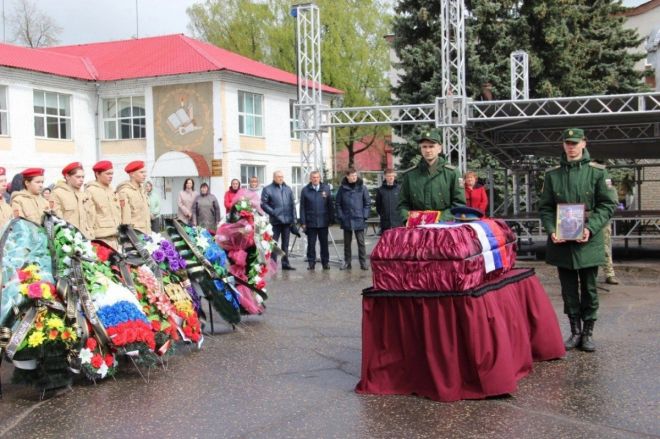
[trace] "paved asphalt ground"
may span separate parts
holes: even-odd
[[[660,360],[658,321],[660,313],[660,253],[646,254],[656,259],[626,260],[617,266],[621,285],[612,287],[601,284],[601,313],[594,334],[599,347],[597,353],[570,352],[565,359],[536,364],[532,373],[520,382],[516,394],[487,400],[440,403],[413,396],[362,396],[352,391],[359,379],[361,356],[361,290],[371,284],[371,272],[338,270],[307,272],[301,258],[292,259],[298,271],[279,273],[269,286],[271,295],[265,316],[247,318],[234,333],[221,324],[216,327],[217,335],[207,336],[202,350],[183,353],[170,360],[168,370],[153,370],[147,385],[131,367],[122,371],[117,378],[96,385],[81,382],[68,392],[40,402],[35,390],[9,385],[11,368],[3,363],[4,398],[0,403],[0,437],[23,438],[133,437],[138,438],[198,437],[203,438],[638,438],[660,437]],[[535,267],[557,312],[561,314],[561,300],[554,270],[540,262],[520,261],[517,266]],[[563,333],[567,331],[564,317],[560,314]]]

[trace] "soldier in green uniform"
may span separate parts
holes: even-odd
[[[598,300],[596,282],[598,267],[605,262],[605,255],[602,229],[610,219],[616,206],[616,201],[608,185],[609,180],[605,166],[592,161],[586,148],[586,141],[583,130],[578,128],[564,130],[563,137],[563,150],[560,165],[547,171],[539,204],[539,210],[543,226],[549,235],[546,253],[546,262],[558,267],[565,313],[569,318],[571,329],[571,335],[565,342],[565,348],[570,349],[577,347],[590,352],[595,350],[592,333],[598,310]],[[557,238],[556,231],[556,210],[559,203],[585,204],[586,220],[583,239],[576,241],[564,241]]]
[[[442,152],[442,140],[439,132],[431,129],[419,136],[417,140],[423,158],[418,165],[405,174],[402,182],[399,201],[399,208],[402,219],[406,221],[410,210],[433,210],[442,211],[441,220],[448,221],[454,220],[450,211],[452,207],[462,206],[466,204],[463,184],[459,180],[460,175],[458,170],[453,166],[447,163],[447,159]]]

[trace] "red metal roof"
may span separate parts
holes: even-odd
[[[0,45],[0,65],[48,73],[85,80],[110,81],[225,70],[295,86],[297,82],[296,75],[250,59],[224,49],[185,36],[181,34],[69,46],[61,46],[39,49],[30,49],[4,44]],[[339,94],[343,91],[327,86],[323,86],[323,92]]]

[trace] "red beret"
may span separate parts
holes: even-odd
[[[103,172],[114,168],[112,162],[105,160],[96,163],[92,168],[94,172]]]
[[[6,175],[6,169],[4,167],[0,167],[0,176],[2,176]]]
[[[69,174],[72,171],[77,168],[83,168],[82,163],[78,162],[72,162],[64,167],[62,170],[62,175],[65,176]]]
[[[42,168],[28,168],[21,172],[24,178],[29,178],[33,177],[42,176],[44,175],[44,169]]]
[[[142,161],[133,161],[129,163],[128,163],[124,169],[126,173],[131,173],[138,170],[142,169],[145,167],[145,163]]]

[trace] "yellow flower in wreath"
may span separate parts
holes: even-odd
[[[37,347],[43,344],[45,337],[43,332],[41,331],[34,331],[30,336],[28,339],[28,346],[31,347]]]
[[[64,329],[64,323],[62,319],[58,317],[54,316],[49,318],[48,317],[46,324],[49,329],[55,329],[59,331],[60,331]]]

